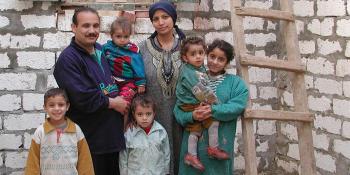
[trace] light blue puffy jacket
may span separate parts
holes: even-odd
[[[147,135],[143,129],[139,127],[135,127],[129,128],[125,134],[126,144],[126,150],[121,151],[119,155],[119,166],[121,175],[162,175],[169,174],[170,162],[170,154],[169,141],[167,133],[165,129],[156,121],[154,121],[153,125],[148,135]]]

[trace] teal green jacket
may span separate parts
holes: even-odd
[[[216,94],[221,103],[219,104],[212,105],[212,114],[214,119],[220,122],[219,129],[219,147],[227,152],[230,156],[230,160],[218,160],[209,158],[207,153],[208,143],[208,134],[207,129],[203,131],[202,135],[198,141],[198,154],[199,158],[205,167],[205,171],[201,173],[201,172],[185,164],[184,163],[184,156],[187,152],[188,139],[189,133],[188,131],[184,131],[183,136],[180,156],[179,175],[195,175],[199,174],[208,175],[229,175],[233,174],[233,162],[234,158],[233,153],[237,119],[246,107],[248,96],[248,90],[244,81],[235,75],[225,74],[225,79],[217,87]],[[192,116],[192,112],[185,112],[180,109],[178,101],[177,102],[174,109],[175,117],[178,123],[183,126],[194,122]]]
[[[177,83],[176,90],[176,95],[177,101],[179,105],[188,104],[195,104],[200,103],[200,101],[196,99],[192,92],[192,87],[196,85],[198,82],[198,78],[196,74],[196,71],[203,72],[205,73],[205,67],[203,66],[199,68],[195,68],[195,67],[189,64],[184,64],[181,71],[180,76]]]

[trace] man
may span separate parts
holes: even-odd
[[[69,46],[61,53],[55,66],[54,75],[59,87],[64,88],[67,92],[72,105],[66,115],[81,127],[89,145],[94,165],[95,174],[100,175],[110,175],[119,174],[118,161],[118,153],[125,148],[125,144],[123,132],[123,122],[122,117],[128,108],[128,103],[117,95],[118,87],[112,82],[111,74],[108,64],[101,51],[101,46],[96,41],[98,38],[100,30],[100,19],[96,10],[85,7],[76,9],[72,19],[72,30],[75,35],[72,40]]]

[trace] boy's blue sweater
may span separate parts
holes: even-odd
[[[118,89],[112,80],[112,76],[107,62],[103,55],[102,55],[100,64],[85,50],[76,44],[73,37],[69,46],[63,50],[58,59],[54,71],[54,76],[59,86],[67,91],[70,102],[70,107],[66,115],[81,127],[89,145],[91,152],[95,154],[116,152],[125,149],[125,144],[123,132],[123,125],[122,116],[120,113],[108,108],[109,102],[108,97],[116,97]],[[97,42],[95,45],[95,54],[101,54],[101,47]]]

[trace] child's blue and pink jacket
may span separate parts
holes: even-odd
[[[139,48],[135,44],[131,43],[127,44],[127,45],[122,47],[115,44],[110,40],[103,46],[102,50],[106,57],[109,63],[112,74],[116,77],[120,79],[120,78],[126,81],[130,82],[130,81],[134,82],[136,86],[146,85],[144,65],[142,57],[139,52]]]

